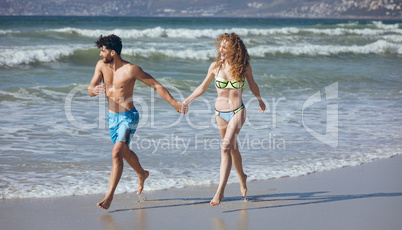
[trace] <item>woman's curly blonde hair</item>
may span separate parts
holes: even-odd
[[[222,40],[227,42],[226,60],[231,67],[230,71],[230,75],[233,79],[237,80],[241,80],[245,78],[245,73],[250,61],[250,58],[248,54],[247,49],[243,42],[240,38],[236,33],[226,33],[218,36],[215,42],[215,45],[217,49],[218,53],[217,59],[216,63],[215,68],[217,68],[222,65],[223,61],[221,59],[221,55],[219,50],[221,45]]]

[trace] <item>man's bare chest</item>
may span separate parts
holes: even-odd
[[[113,93],[117,91],[121,91],[127,88],[131,88],[131,85],[133,85],[133,79],[126,75],[118,73],[118,72],[109,71],[103,73],[104,82],[106,87],[106,89],[109,93]]]

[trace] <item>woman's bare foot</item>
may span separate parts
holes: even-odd
[[[107,210],[110,206],[113,199],[113,196],[110,196],[106,195],[106,197],[101,202],[97,203],[98,206],[103,209]]]
[[[218,206],[222,200],[223,200],[224,196],[225,195],[221,194],[216,193],[213,199],[211,200],[210,205],[214,206]]]
[[[141,194],[142,191],[144,187],[144,183],[145,181],[148,177],[149,176],[149,172],[144,170],[144,175],[138,175],[138,181],[139,185],[138,186],[137,195]]]
[[[245,173],[244,175],[241,179],[240,177],[240,187],[241,193],[243,197],[246,197],[247,191],[247,186],[246,184],[247,176]]]

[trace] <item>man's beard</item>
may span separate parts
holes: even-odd
[[[104,61],[105,65],[106,64],[110,63],[114,61],[114,58],[112,57],[105,57],[103,61]]]

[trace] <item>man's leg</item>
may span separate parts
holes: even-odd
[[[113,199],[113,195],[121,177],[123,170],[124,164],[123,160],[124,152],[123,153],[124,146],[128,146],[125,143],[121,142],[116,142],[113,149],[112,154],[112,159],[113,163],[111,173],[110,175],[109,190],[105,197],[102,201],[97,204],[100,207],[104,209],[108,209]]]
[[[137,193],[138,195],[141,194],[141,193],[143,189],[145,180],[146,180],[149,175],[149,172],[143,169],[136,154],[132,151],[131,151],[127,145],[125,145],[124,150],[124,154],[123,156],[127,163],[134,169],[137,174],[138,178],[138,184],[139,182]]]

